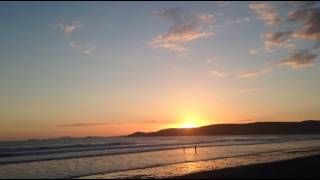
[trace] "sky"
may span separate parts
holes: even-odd
[[[223,2],[218,2],[0,2],[0,140],[11,140],[37,138],[50,138],[68,136],[80,137],[87,136],[111,136],[126,135],[138,131],[155,131],[166,128],[191,127],[222,123],[243,123],[265,121],[297,121],[313,119],[320,119],[319,79],[320,75],[319,59],[320,51],[320,7],[318,2]]]

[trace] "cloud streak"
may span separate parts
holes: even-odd
[[[61,23],[59,23],[58,26],[62,32],[63,31],[65,34],[69,34],[73,32],[77,29],[83,26],[80,21],[74,21],[69,24]]]
[[[263,20],[266,24],[274,27],[278,26],[281,22],[281,20],[279,17],[278,13],[274,7],[270,3],[266,2],[258,2],[254,3],[251,3],[249,6],[252,11],[257,15],[259,16],[259,18]]]
[[[294,69],[298,69],[308,67],[315,65],[315,60],[318,56],[317,54],[313,54],[306,50],[302,50],[294,54],[288,58],[284,59],[279,62],[280,65],[285,65],[289,66]]]
[[[294,37],[297,38],[301,39],[306,40],[320,41],[320,7],[311,7],[313,8],[301,9],[300,9],[296,11],[290,12],[287,20],[290,22],[301,22],[302,24],[296,32],[295,31]]]
[[[212,72],[211,70],[208,74],[208,76],[213,77],[224,77],[230,75],[227,73],[222,72],[214,70]]]
[[[89,54],[94,52],[96,48],[95,46],[90,45],[84,46],[78,43],[74,42],[69,42],[69,47],[71,47],[71,48],[79,50],[82,54]]]
[[[148,43],[150,47],[155,48],[159,48],[172,51],[179,53],[185,52],[188,49],[184,46],[188,43],[194,41],[198,39],[206,39],[215,34],[212,32],[208,31],[208,27],[214,22],[214,16],[211,14],[191,14],[187,13],[180,8],[170,8],[172,9],[167,9],[155,12],[154,15],[167,22],[171,24],[166,32],[157,36],[152,40]]]
[[[284,32],[269,32],[262,35],[262,37],[264,40],[264,47],[266,52],[270,52],[274,51],[275,48],[282,48],[295,49],[296,47],[294,44],[290,43],[293,32],[291,31],[286,31]]]
[[[258,53],[257,49],[253,48],[252,48],[248,50],[248,54],[252,55],[256,55]]]
[[[71,123],[69,124],[62,124],[58,126],[63,127],[81,127],[96,126],[101,126],[108,125],[108,123]]]
[[[294,54],[287,58],[275,61],[272,62],[274,63],[270,63],[268,64],[270,65],[265,68],[258,70],[252,71],[248,71],[240,73],[239,78],[249,78],[272,73],[274,68],[276,67],[283,66],[288,66],[292,68],[293,69],[298,69],[310,67],[315,65],[316,63],[316,58],[320,55],[313,53],[312,53],[308,50],[301,50],[299,51],[294,53]]]
[[[293,6],[295,9],[289,12],[286,18],[280,23],[287,25],[285,31],[271,32],[266,33],[261,36],[264,40],[264,48],[266,52],[271,52],[278,48],[285,48],[293,50],[290,55],[286,58],[278,60],[273,61],[272,65],[267,68],[255,71],[245,72],[241,73],[240,77],[253,77],[265,74],[269,74],[275,68],[281,66],[285,66],[289,67],[293,69],[298,69],[310,67],[316,65],[316,60],[319,56],[320,51],[320,7],[314,2],[292,2],[288,3]],[[262,9],[268,9],[268,11],[273,11],[274,14],[276,12],[265,3],[261,3],[254,5],[250,4],[250,8],[254,10],[260,17],[262,19],[266,20],[267,23],[271,25],[278,25],[278,23],[273,23],[272,19],[279,16],[277,14],[271,15],[264,15],[270,18],[263,18],[264,14]],[[308,43],[315,43],[307,48],[298,49],[297,45],[290,43],[294,40],[303,40]]]
[[[218,6],[223,7],[230,5],[231,2],[229,1],[215,1]]]
[[[270,69],[262,69],[254,71],[248,71],[240,73],[239,77],[242,78],[249,78],[258,76],[262,75],[269,74],[272,72],[272,69],[268,68]]]
[[[251,20],[251,19],[247,17],[245,17],[243,18],[237,19],[228,21],[223,24],[228,25],[235,25],[244,23],[252,21]]]

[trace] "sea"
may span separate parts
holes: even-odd
[[[320,135],[248,135],[239,136],[229,135],[227,136],[181,136],[177,137],[173,136],[163,137],[98,137],[76,138],[63,138],[55,139],[0,142],[0,179],[35,178],[48,178],[52,179],[61,178],[89,179],[106,178],[167,178],[185,175],[191,173],[259,163],[278,161],[308,156],[320,153]]]

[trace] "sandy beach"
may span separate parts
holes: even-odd
[[[182,176],[174,178],[179,179],[207,179],[211,178],[216,179],[235,179],[233,178],[239,179],[248,178],[252,179],[259,178],[270,178],[274,179],[283,178],[288,178],[292,179],[297,178],[306,178],[319,179],[320,177],[319,169],[318,165],[320,164],[320,154],[316,155],[288,160],[268,163],[257,164],[223,169],[212,171],[201,172]]]

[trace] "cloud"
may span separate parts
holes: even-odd
[[[184,44],[197,39],[202,38],[207,38],[214,34],[212,34],[212,33],[199,31],[194,25],[190,24],[181,24],[183,25],[178,25],[173,27],[166,33],[162,35],[160,35],[155,38],[149,43],[152,47],[157,48],[161,48],[171,50],[177,52],[183,52],[187,50],[184,46]]]
[[[62,32],[63,31],[65,34],[69,34],[73,32],[77,29],[83,26],[83,24],[79,21],[74,21],[69,24],[61,23],[58,24],[58,26]],[[82,54],[89,54],[95,51],[96,47],[91,45],[89,47],[88,45],[84,46],[78,43],[74,42],[69,42],[69,47],[70,47],[74,49],[78,49],[77,50],[81,51]]]
[[[309,8],[317,4],[317,2],[315,1],[289,1],[289,4],[299,8]]]
[[[248,71],[240,73],[240,76],[238,77],[243,78],[247,78],[254,77],[262,75],[268,74],[272,72],[272,69],[268,68],[269,69],[264,69],[253,71]]]
[[[212,71],[211,71],[207,74],[212,77],[212,76],[217,77],[224,77],[229,75],[229,74],[222,72],[214,70]]]
[[[87,47],[83,49],[82,53],[84,54],[88,54],[94,52],[96,48],[95,46],[89,46],[91,47]]]
[[[71,33],[77,29],[83,26],[80,21],[73,21],[73,22],[69,24],[59,23],[58,26],[60,29],[61,30],[66,34],[70,34]]]
[[[89,46],[84,46],[78,43],[74,42],[69,42],[69,45],[71,48],[79,50],[82,54],[86,54],[93,53],[95,51],[96,47],[91,45]]]
[[[210,64],[214,62],[212,59],[207,59],[206,62],[206,64]]]
[[[223,24],[228,25],[235,25],[244,23],[252,21],[251,20],[251,19],[247,17],[243,18],[242,18],[228,21]]]
[[[185,12],[180,8],[173,8],[171,9],[167,9],[155,12],[154,14],[167,22],[171,24],[166,32],[157,36],[148,43],[153,48],[160,48],[180,53],[187,50],[185,46],[188,42],[194,41],[198,39],[204,39],[208,38],[214,34],[212,32],[208,31],[208,27],[214,22],[214,16],[211,14],[189,14]]]
[[[186,24],[191,24],[198,27],[199,29],[204,26],[207,25],[211,24],[215,21],[215,17],[211,14],[191,14],[188,12],[183,10],[182,8],[177,7],[175,8],[171,8],[158,11],[156,11],[153,13],[155,16],[160,18],[160,19],[170,23],[174,26],[176,26]],[[172,27],[171,25],[171,29],[173,29]]]
[[[320,41],[320,8],[318,7],[313,7],[309,8],[305,8],[290,12],[287,19],[290,22],[301,22],[302,24],[294,34],[294,37],[299,39],[308,40]]]
[[[73,42],[69,42],[69,46],[76,49],[82,49],[82,46],[80,44]]]
[[[217,5],[221,7],[227,6],[232,2],[228,1],[215,1]]]
[[[270,52],[277,48],[287,48],[293,50],[291,55],[287,58],[273,61],[270,65],[263,69],[255,71],[250,71],[241,73],[240,77],[253,77],[265,74],[271,73],[274,68],[281,66],[287,66],[293,69],[297,69],[309,67],[316,65],[316,60],[319,56],[320,51],[320,6],[314,6],[318,3],[312,2],[290,2],[291,6],[293,4],[295,8],[293,11],[289,12],[284,22],[280,22],[285,25],[287,30],[283,31],[273,32],[269,32],[262,35],[262,37],[264,40],[264,48],[266,52]],[[314,44],[305,48],[301,50],[298,50],[296,45],[291,43],[294,40],[303,40]],[[267,9],[271,10],[271,7],[265,8],[266,6],[270,6],[264,3],[257,5],[250,5],[250,7],[262,16],[263,12],[258,12],[262,9]],[[277,14],[273,14],[264,20],[268,19],[271,21],[265,21],[272,25],[278,25],[278,23],[272,23],[272,19],[279,19]],[[277,22],[278,20],[274,21]]]
[[[270,25],[274,27],[278,26],[281,22],[281,19],[280,19],[276,10],[270,3],[266,2],[254,2],[256,3],[251,3],[249,6],[252,11],[259,16],[260,19],[264,20],[267,25]]]
[[[257,49],[253,48],[249,49],[248,53],[251,55],[256,55],[257,53]]]
[[[173,123],[176,121],[170,120],[146,120],[142,121],[139,121],[139,122],[147,124],[164,124]]]
[[[72,123],[68,124],[61,124],[60,127],[80,127],[95,126],[101,126],[108,125],[108,123]]]
[[[315,45],[310,49],[314,49],[320,41],[320,7],[314,6],[318,3],[312,2],[303,2],[289,2],[290,5],[293,5],[294,9],[293,11],[289,12],[286,18],[282,24],[286,25],[286,31],[270,32],[266,33],[261,36],[264,40],[264,48],[265,52],[271,52],[278,48],[285,48],[293,50],[297,50],[297,46],[291,42],[294,40],[301,40],[314,41]],[[260,4],[260,8],[268,5],[261,3],[265,5]],[[251,7],[255,7],[258,10],[257,5],[253,6],[251,3]]]
[[[177,43],[173,43],[167,42],[169,43],[163,42],[165,41],[161,39],[164,37],[160,36],[156,38],[156,39],[149,43],[150,46],[154,48],[160,48],[165,49],[179,53],[185,52],[186,50],[186,48],[184,46]]]
[[[264,45],[265,51],[270,52],[274,51],[275,48],[280,48],[278,47],[284,48],[295,49],[296,47],[295,45],[290,43],[293,32],[291,31],[286,31],[284,32],[269,32],[262,35],[262,38],[264,38]]]
[[[155,11],[154,14],[155,15],[159,17],[163,20],[175,22],[176,21],[180,18],[181,18],[180,12],[181,13],[183,12],[182,8],[176,7],[174,8],[164,9],[159,11]]]
[[[193,17],[191,18],[193,18],[195,22],[193,23],[197,23],[200,29],[201,26],[213,24],[215,20],[215,18],[213,14],[196,14],[198,15],[193,15]]]
[[[318,56],[317,54],[313,54],[306,50],[302,50],[294,54],[288,58],[284,59],[279,62],[280,65],[287,65],[294,69],[298,69],[308,67],[315,65],[315,60]]]
[[[318,57],[318,54],[311,53],[309,50],[300,50],[289,57],[281,60],[277,60],[267,64],[269,65],[262,69],[254,71],[250,71],[242,72],[239,77],[241,78],[245,78],[254,77],[258,76],[272,73],[273,69],[276,67],[286,65],[284,66],[289,66],[294,69],[298,69],[303,68],[314,66],[316,62],[316,58]]]
[[[219,65],[219,60],[216,58],[212,57],[207,59],[204,61],[204,63],[209,65],[210,64],[214,65],[215,66]]]

